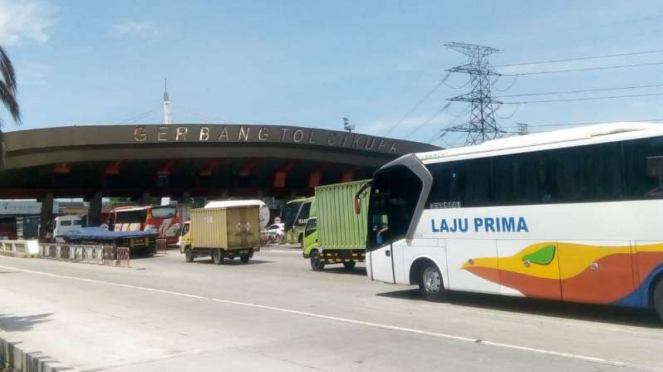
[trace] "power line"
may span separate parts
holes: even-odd
[[[587,60],[599,59],[620,57],[629,56],[650,54],[659,53],[663,53],[663,49],[659,49],[657,50],[653,50],[637,52],[626,53],[610,54],[594,56],[579,57],[573,58],[553,60],[530,62],[517,63],[511,64],[497,65],[494,67],[506,67],[521,66],[532,65],[545,64],[576,61]]]
[[[528,72],[523,73],[507,74],[501,74],[504,76],[525,76],[530,75],[549,74],[560,73],[573,72],[584,71],[605,70],[614,69],[629,68],[650,66],[663,65],[663,62],[651,62],[653,63],[632,64],[609,66],[582,68],[566,69],[546,71]]]
[[[613,122],[631,123],[644,122],[663,122],[663,118],[659,118],[655,119],[651,119],[629,120],[624,120],[602,121],[583,122],[567,123],[542,124],[539,125],[531,124],[529,126],[530,129],[534,128],[545,127],[556,127],[573,126],[588,125],[599,124],[603,124]],[[505,129],[512,128],[519,128],[516,126],[506,126]]]
[[[386,136],[403,123],[403,121],[407,118],[413,113],[443,84],[450,75],[449,73],[444,77],[429,91],[424,95],[422,99],[415,104],[404,116],[387,131],[383,134]]]
[[[444,109],[436,111],[431,117],[430,117],[421,124],[413,129],[411,132],[406,135],[403,139],[407,139],[408,138],[415,133],[420,129],[429,123],[440,115],[444,110]]]
[[[563,94],[569,94],[591,92],[605,91],[620,90],[624,90],[646,88],[663,87],[663,84],[653,84],[649,85],[627,86],[619,87],[601,88],[589,89],[551,92],[537,93],[515,94],[498,96],[497,98],[517,97],[530,96],[543,96]]]
[[[541,100],[528,101],[512,102],[503,102],[503,104],[525,104],[538,103],[561,102],[584,101],[607,99],[614,99],[625,98],[638,97],[659,96],[663,96],[663,93],[649,93],[645,94],[621,95],[612,96],[590,97],[575,98],[563,99]]]

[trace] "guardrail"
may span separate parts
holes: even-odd
[[[39,253],[39,244],[38,240],[0,240],[0,255],[19,257],[37,257]]]
[[[77,262],[91,263],[105,265],[130,267],[130,249],[126,247],[105,246],[97,245],[83,245],[61,244],[39,244],[39,257],[43,258]]]
[[[163,238],[157,238],[156,241],[156,252],[167,252],[168,245],[167,244],[167,239]]]

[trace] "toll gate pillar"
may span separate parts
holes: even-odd
[[[43,197],[41,201],[40,222],[39,240],[42,242],[50,242],[52,238],[52,229],[54,196],[53,193],[46,193]]]
[[[91,227],[101,226],[102,204],[102,192],[96,192],[89,200],[89,209],[87,219],[87,225]]]

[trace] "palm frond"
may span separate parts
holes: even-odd
[[[18,103],[14,94],[3,81],[0,81],[0,100],[11,114],[14,120],[17,124],[21,124],[20,111]]]
[[[11,92],[15,94],[16,90],[16,83],[15,72],[11,61],[6,53],[0,45],[0,74],[2,74],[3,79],[7,87]]]

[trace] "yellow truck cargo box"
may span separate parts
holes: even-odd
[[[190,224],[191,248],[196,249],[200,248],[213,249],[234,250],[258,247],[260,240],[260,231],[259,206],[234,206],[236,207],[208,208],[193,209],[191,212]]]

